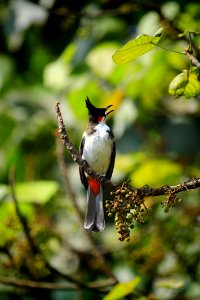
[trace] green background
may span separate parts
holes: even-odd
[[[61,109],[66,127],[71,140],[77,149],[83,132],[87,123],[87,112],[84,99],[88,96],[95,105],[101,107],[112,104],[115,110],[108,122],[115,134],[117,147],[116,165],[113,175],[113,181],[118,183],[129,178],[133,187],[140,187],[146,185],[157,187],[166,184],[174,185],[193,177],[200,177],[200,103],[198,97],[189,99],[181,98],[176,99],[168,94],[168,87],[173,78],[190,66],[186,56],[161,49],[157,47],[150,52],[134,61],[123,65],[115,65],[111,55],[128,41],[140,34],[153,34],[161,27],[165,28],[161,43],[163,47],[182,52],[188,45],[187,37],[177,38],[178,34],[187,29],[199,32],[200,24],[200,4],[195,1],[108,1],[29,1],[0,1],[0,272],[0,276],[58,283],[63,282],[64,278],[46,266],[45,261],[61,272],[86,283],[109,278],[97,257],[93,256],[94,246],[83,229],[83,225],[70,199],[72,192],[83,215],[85,210],[86,194],[79,180],[78,167],[72,160],[68,153],[65,153],[66,169],[69,180],[70,190],[63,177],[60,154],[62,147],[57,136],[57,124],[54,106],[58,99],[61,104]],[[131,234],[131,242],[119,242],[112,218],[106,218],[106,230],[102,233],[90,235],[93,242],[103,255],[107,264],[120,281],[130,281],[137,277],[141,278],[139,285],[133,289],[134,299],[196,299],[200,298],[200,244],[199,225],[200,219],[199,190],[180,194],[182,202],[165,214],[161,204],[165,197],[147,198],[147,205],[151,208],[151,215],[146,218],[144,226],[135,226]],[[109,286],[104,292],[82,289],[78,291],[40,291],[0,285],[0,299],[50,299],[54,300],[73,299],[102,299],[110,291]],[[43,254],[31,252],[20,221],[16,213],[9,185],[9,171],[15,168],[15,190],[20,211],[26,218],[33,240]],[[194,40],[198,58],[199,53],[199,38]]]

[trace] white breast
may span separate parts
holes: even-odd
[[[112,151],[113,146],[113,142],[109,135],[108,130],[109,132],[109,128],[105,123],[101,123],[97,125],[96,124],[95,129],[96,131],[91,135],[84,134],[85,140],[85,142],[83,150],[82,158],[87,161],[90,166],[98,173],[102,174],[106,173],[109,167],[110,163],[110,159]]]

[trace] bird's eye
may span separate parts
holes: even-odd
[[[104,118],[102,117],[104,116],[99,116],[98,119],[99,124],[102,120]]]

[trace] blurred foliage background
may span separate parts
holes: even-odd
[[[61,101],[61,108],[70,138],[77,149],[87,122],[86,95],[97,106],[114,105],[115,112],[108,122],[115,134],[117,146],[117,155],[113,181],[118,182],[131,178],[131,186],[140,187],[147,184],[152,187],[158,187],[164,184],[176,184],[200,175],[200,105],[199,98],[174,98],[168,94],[168,87],[171,80],[184,69],[189,68],[189,60],[184,56],[157,48],[133,62],[123,65],[115,65],[112,60],[113,53],[129,40],[140,34],[153,34],[161,25],[164,29],[163,46],[182,52],[188,44],[184,37],[178,40],[177,35],[186,29],[200,31],[200,4],[196,1],[123,1],[100,0],[90,1],[39,0],[35,1],[21,0],[2,1],[0,3],[0,223],[0,281],[7,276],[13,278],[57,283],[74,278],[83,284],[108,278],[108,269],[122,282],[139,277],[141,282],[133,291],[134,299],[200,299],[200,234],[200,221],[199,190],[182,193],[180,205],[164,214],[161,204],[164,198],[147,199],[148,205],[153,210],[143,227],[139,226],[133,229],[131,241],[122,243],[118,239],[113,220],[108,217],[106,230],[102,233],[89,235],[84,232],[80,215],[70,199],[74,199],[84,215],[86,195],[79,179],[78,167],[65,152],[66,165],[63,177],[62,147],[56,134],[57,125],[54,107],[56,99]],[[0,284],[0,299],[50,299],[54,300],[73,299],[102,299],[110,289],[110,285],[103,291],[89,289],[73,290],[39,290],[27,289]],[[12,183],[16,194],[16,203],[10,189],[9,172],[14,172],[15,179]],[[19,216],[26,217],[30,241]]]

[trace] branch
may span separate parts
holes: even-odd
[[[78,285],[70,283],[57,283],[49,282],[35,281],[24,279],[19,279],[11,277],[1,276],[0,277],[0,283],[13,286],[26,288],[37,289],[57,290],[79,290],[80,288]],[[115,284],[114,280],[109,279],[108,280],[104,280],[96,282],[92,282],[85,286],[86,289],[96,289],[94,290],[101,289],[105,289],[103,288],[109,287]]]
[[[145,198],[151,196],[160,196],[164,195],[166,198],[162,204],[166,213],[169,209],[169,208],[177,205],[181,201],[177,196],[178,193],[195,189],[200,187],[200,178],[193,178],[185,182],[175,185],[165,185],[158,188],[153,188],[146,186],[139,188],[128,187],[127,181],[119,185],[113,184],[110,180],[106,179],[101,175],[96,173],[87,163],[85,160],[83,160],[78,152],[73,146],[66,132],[61,112],[59,106],[60,102],[56,102],[56,111],[60,136],[62,140],[64,145],[67,149],[71,155],[73,160],[89,175],[94,178],[102,184],[106,188],[111,190],[111,194],[114,198],[114,201],[108,200],[106,202],[106,207],[108,212],[108,216],[114,216],[117,230],[119,235],[119,240],[123,241],[125,240],[130,241],[130,231],[134,226],[135,222],[142,224],[144,223],[144,217],[149,214],[149,212],[145,204]]]
[[[26,218],[22,215],[20,210],[15,192],[15,187],[14,189],[15,183],[15,170],[13,166],[10,170],[9,174],[9,178],[11,191],[12,200],[13,200],[15,207],[16,213],[22,226],[23,230],[29,245],[30,249],[32,252],[33,253],[38,253],[38,250],[31,236],[30,231]]]
[[[9,177],[11,190],[11,195],[15,206],[16,212],[17,215],[21,224],[31,252],[33,255],[38,254],[40,254],[45,264],[45,267],[51,272],[75,284],[80,287],[85,287],[85,285],[80,281],[68,275],[61,272],[52,266],[51,265],[46,259],[43,253],[40,248],[36,245],[35,240],[32,238],[31,233],[26,217],[23,216],[19,208],[18,201],[15,191],[15,183],[14,172],[14,168],[11,168],[9,173]]]
[[[92,169],[85,160],[82,159],[78,151],[75,149],[68,136],[65,129],[65,124],[64,126],[62,115],[59,106],[61,104],[57,101],[55,106],[57,117],[59,132],[61,139],[64,145],[70,154],[72,158],[87,174],[96,179],[108,188],[108,187],[113,188],[113,184],[107,179],[103,176],[99,174],[98,174],[93,170]]]
[[[65,163],[63,147],[62,148],[58,141],[57,140],[57,155],[60,169],[63,176],[68,195],[70,200],[76,211],[80,221],[83,222],[84,218],[84,217],[76,201],[76,199],[72,189],[70,185],[69,176],[67,170],[66,163]],[[57,101],[56,105],[56,109],[58,121],[59,131],[60,132],[63,143],[72,156],[73,160],[78,162],[78,165],[83,164],[88,171],[93,175],[93,174],[97,175],[100,180],[100,175],[96,174],[87,164],[86,161],[83,161],[79,154],[74,148],[69,139],[67,134],[66,133],[65,128],[62,117],[59,107],[59,103]],[[105,274],[106,274],[117,283],[117,279],[110,268],[104,257],[104,256],[100,250],[97,246],[94,240],[92,235],[89,232],[85,231],[85,233],[92,247],[92,252],[93,254],[98,260],[101,264]]]
[[[90,167],[86,161],[82,159],[78,151],[74,147],[69,138],[66,131],[59,105],[61,104],[57,101],[55,106],[56,110],[57,118],[58,123],[59,133],[63,143],[66,148],[71,155],[72,158],[86,173],[100,182],[108,189],[115,190],[119,189],[123,185],[118,185],[113,183],[107,179],[103,176],[97,173]],[[133,188],[129,187],[129,191],[136,192],[144,197],[165,195],[170,192],[176,193],[176,194],[187,190],[191,190],[200,187],[200,178],[193,178],[185,182],[175,185],[164,185],[158,188],[152,188],[147,186],[140,188]]]
[[[197,58],[193,55],[193,52],[189,47],[185,49],[185,52],[192,64],[196,66],[196,67],[200,69],[200,63]]]

